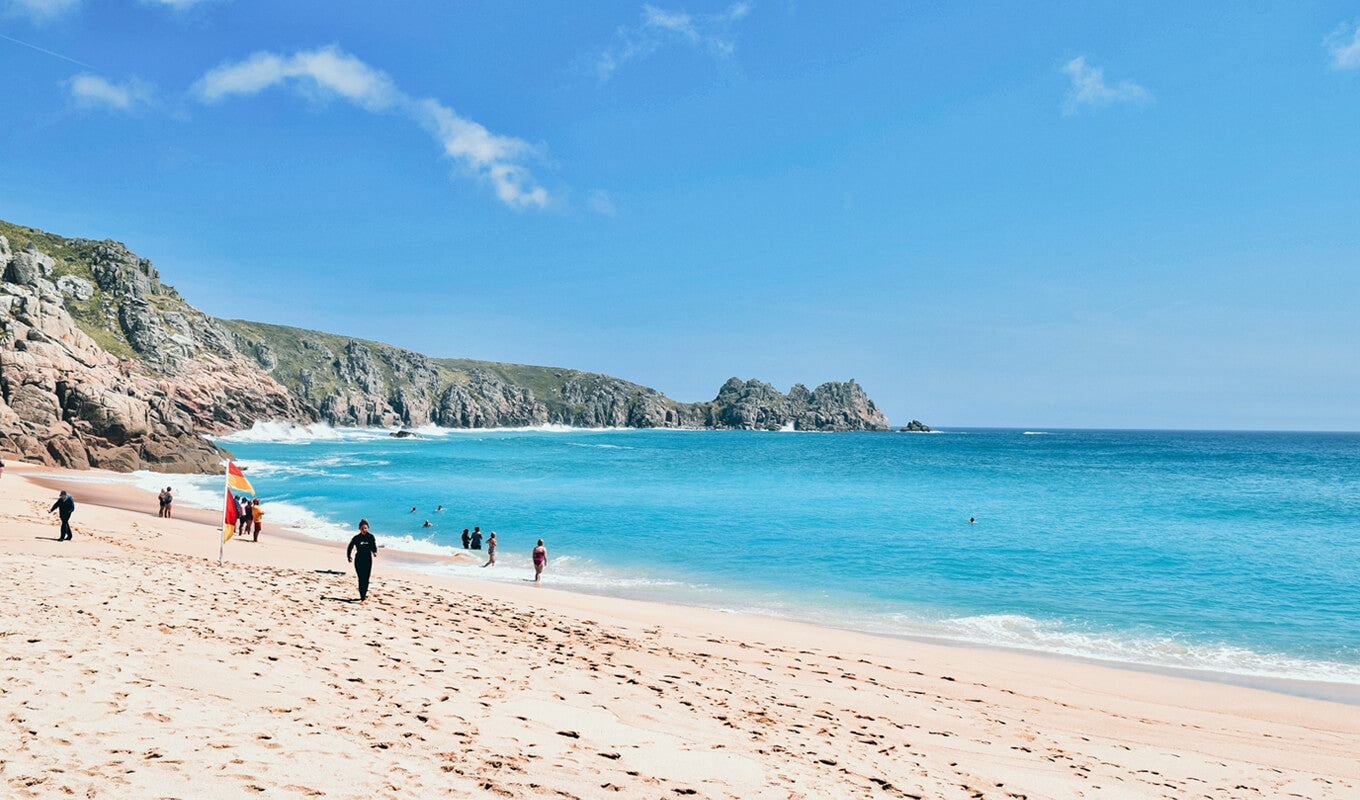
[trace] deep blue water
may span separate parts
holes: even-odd
[[[1195,432],[966,430],[939,434],[826,434],[719,431],[523,430],[441,432],[423,440],[394,440],[381,431],[303,430],[264,425],[221,441],[239,457],[276,522],[293,522],[321,535],[347,539],[359,517],[367,517],[384,546],[427,550],[456,545],[464,526],[497,531],[502,547],[497,568],[449,567],[449,571],[479,578],[522,580],[535,539],[545,538],[552,560],[545,581],[560,587],[784,615],[877,632],[930,636],[1161,666],[1360,683],[1360,434]],[[212,503],[219,485],[201,481],[180,491]]]

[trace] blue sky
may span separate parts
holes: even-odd
[[[432,354],[568,366],[624,376],[685,400],[710,399],[727,376],[758,377],[780,386],[856,377],[896,424],[915,417],[937,426],[1360,429],[1360,3],[910,4],[788,2],[515,4],[495,3],[274,4],[231,0],[0,0],[0,69],[7,92],[0,137],[0,218],[69,235],[119,239],[153,261],[190,301],[212,313],[378,339]]]

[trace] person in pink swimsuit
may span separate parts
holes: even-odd
[[[547,560],[546,551],[544,544],[544,540],[539,539],[536,546],[533,551],[533,562],[535,570],[535,575],[534,582],[538,583]]]

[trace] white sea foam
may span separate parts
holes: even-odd
[[[233,442],[250,443],[305,444],[316,441],[336,441],[340,440],[363,441],[390,438],[390,430],[382,428],[334,428],[323,422],[306,425],[298,425],[285,421],[256,421],[251,428],[226,435],[211,437],[214,441],[228,444]]]
[[[1051,435],[1049,432],[1037,431],[1024,431],[1021,435]]]
[[[173,475],[144,471],[129,473],[127,478],[133,485],[148,491],[158,491],[166,486],[172,487],[177,505],[218,510],[222,508],[225,500],[223,478],[219,476],[185,475]],[[272,500],[266,496],[262,502],[266,524],[294,529],[308,536],[335,541],[346,541],[353,535],[350,529],[327,520],[304,507],[283,501]],[[247,462],[250,467],[257,470],[262,462]]]
[[[1000,614],[957,617],[931,622],[917,617],[891,614],[892,629],[883,629],[884,620],[861,619],[861,629],[900,635],[934,637],[962,642],[1024,650],[1157,668],[1179,669],[1264,678],[1317,681],[1360,684],[1360,665],[1301,658],[1284,654],[1261,652],[1224,644],[1191,644],[1175,637],[1079,631],[1061,623],[1038,620],[1024,615]]]

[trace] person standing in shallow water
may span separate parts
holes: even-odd
[[[479,527],[474,527],[474,528],[471,538],[471,550],[482,550],[482,534]]]
[[[535,571],[534,583],[540,582],[541,575],[547,561],[546,550],[543,539],[539,539],[536,546],[533,551],[532,558]]]
[[[463,549],[470,549],[470,534],[468,529],[464,529],[462,533],[462,543]]]
[[[497,546],[496,533],[492,530],[487,541],[487,547],[489,559],[487,563],[483,565],[484,568],[495,564],[495,554]]]
[[[365,519],[361,519],[359,523],[359,533],[352,538],[347,549],[347,560],[354,564],[357,577],[360,602],[365,602],[368,589],[372,565],[372,560],[377,554],[376,540],[369,531],[369,522]]]

